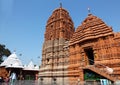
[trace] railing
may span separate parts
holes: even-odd
[[[89,69],[99,74],[100,75],[101,75],[112,81],[116,81],[117,79],[118,78],[114,77],[106,72],[105,69],[106,68],[101,68],[101,69],[97,67],[94,65],[90,66],[86,66],[85,68]]]
[[[96,64],[98,65],[86,65],[88,66],[82,68],[86,68],[91,70],[109,79],[112,81],[115,81],[119,79],[112,74],[113,73],[113,69],[101,64]],[[89,61],[94,62],[93,60],[89,59]],[[98,68],[99,67],[101,68]],[[110,70],[109,71],[109,69],[110,69]]]

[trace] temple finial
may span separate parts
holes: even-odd
[[[60,3],[60,8],[62,8],[62,3]]]
[[[91,13],[89,6],[88,9],[88,15],[92,14]]]
[[[15,48],[13,52],[16,53],[16,49]]]

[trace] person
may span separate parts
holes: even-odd
[[[3,79],[1,75],[0,77],[0,85],[2,85],[3,81]]]
[[[16,77],[16,73],[14,71],[12,74],[11,72],[10,81],[10,85],[15,85],[15,82],[17,78]]]
[[[4,79],[4,85],[8,85],[9,83],[9,77],[7,75]]]

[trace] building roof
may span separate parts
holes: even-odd
[[[35,67],[34,62],[33,64],[32,59],[27,66],[25,65],[23,70],[28,70],[35,71],[39,71],[39,66],[36,65]]]
[[[6,59],[5,59],[3,63],[2,62],[0,66],[5,66],[7,68],[23,68],[22,62],[20,60],[17,56],[15,52],[14,52]]]
[[[5,61],[1,63],[0,66],[4,66],[6,68],[22,68],[23,70],[32,71],[39,71],[39,66],[38,65],[34,65],[34,64],[31,60],[30,63],[27,65],[25,65],[23,66],[21,61],[20,60],[17,56],[15,52],[14,52],[9,56],[8,57],[8,58],[4,60]]]
[[[105,22],[101,21],[103,20],[99,18],[98,17],[91,14],[89,14],[85,20],[84,20],[80,26],[79,25],[72,37],[70,41],[70,45],[77,43],[83,42],[84,41],[93,39],[106,36],[111,35],[113,35],[114,34],[112,28],[106,25]]]

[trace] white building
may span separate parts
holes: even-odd
[[[21,76],[25,78],[23,79],[38,79],[36,78],[39,71],[39,66],[35,65],[34,64],[31,60],[30,63],[27,65],[23,65],[21,61],[18,57],[14,51],[10,56],[7,56],[9,57],[5,59],[4,62],[1,63],[0,66],[2,69],[3,67],[8,71],[8,75],[12,74],[10,73],[14,71],[17,75],[17,76],[19,80],[21,75],[23,75]]]

